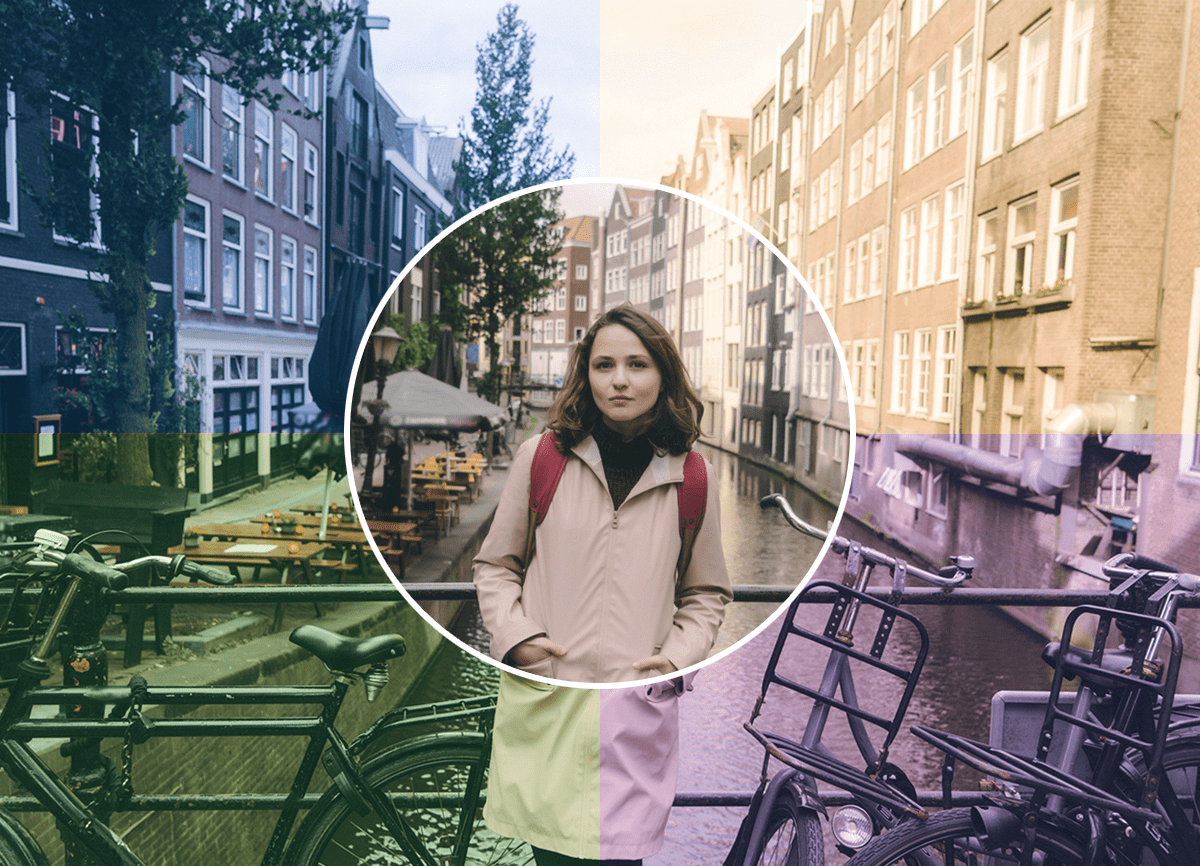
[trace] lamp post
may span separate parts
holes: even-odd
[[[382,426],[381,417],[388,404],[383,398],[384,387],[402,339],[396,331],[388,325],[372,333],[371,341],[376,361],[375,375],[377,392],[375,400],[369,401],[364,404],[373,417],[368,440],[368,450],[364,481],[364,487],[373,487],[375,459]]]

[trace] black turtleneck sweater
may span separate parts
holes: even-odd
[[[627,440],[600,420],[591,433],[599,450],[614,508],[618,509],[647,468],[654,455],[654,448],[645,434]]]

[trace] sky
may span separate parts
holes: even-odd
[[[517,6],[536,37],[532,75],[534,100],[551,98],[549,130],[557,149],[567,144],[576,155],[574,178],[601,177],[654,184],[673,169],[677,155],[690,158],[701,109],[715,115],[747,116],[758,95],[773,82],[778,49],[788,42],[803,21],[804,0],[755,0],[737,5],[724,0],[610,0],[582,3],[563,0],[523,0]],[[375,75],[404,112],[454,133],[468,119],[474,102],[476,45],[494,28],[500,2],[472,0],[415,5],[407,0],[369,0],[369,15],[389,17],[390,28],[372,32]],[[597,214],[607,203],[599,185],[569,189],[563,203],[569,214]]]

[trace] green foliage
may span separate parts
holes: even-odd
[[[443,289],[443,322],[451,325],[456,334],[469,340],[484,337],[493,369],[499,361],[499,337],[506,322],[529,313],[534,302],[544,297],[554,282],[557,255],[562,246],[555,224],[562,216],[558,206],[559,190],[544,190],[511,198],[480,213],[442,240],[433,250]],[[498,381],[480,393],[494,401],[499,397]]]
[[[477,47],[476,76],[477,80],[476,101],[471,113],[471,129],[459,128],[464,142],[461,157],[456,164],[459,216],[510,192],[551,181],[570,177],[575,158],[568,147],[554,153],[552,140],[545,130],[549,117],[550,99],[535,104],[532,99],[532,58],[535,36],[524,21],[518,17],[518,7],[512,3],[502,6],[497,15],[497,27]]]
[[[401,342],[394,361],[391,372],[408,369],[421,370],[430,362],[436,352],[436,342],[431,338],[428,326],[423,322],[415,322],[405,330],[403,314],[392,314],[389,324],[401,337]]]
[[[187,178],[168,147],[175,127],[184,121],[184,93],[171,102],[165,74],[191,75],[202,57],[211,59],[210,80],[235,87],[245,100],[256,99],[276,109],[282,96],[270,84],[290,68],[303,73],[331,62],[338,37],[350,27],[356,13],[341,1],[331,11],[324,4],[297,0],[253,4],[251,13],[240,0],[0,0],[0,82],[20,92],[33,113],[28,122],[46,126],[53,104],[93,113],[97,121],[94,172],[86,157],[77,159],[47,144],[48,188],[33,192],[43,219],[55,222],[57,231],[88,242],[99,217],[104,251],[96,253],[95,271],[104,277],[90,282],[104,310],[115,317],[112,399],[104,401],[105,424],[118,433],[145,434],[152,430],[150,362],[145,336],[153,294],[146,267],[154,252],[154,237],[177,221],[187,189]],[[119,452],[124,483],[149,483],[150,463],[139,438],[122,439]]]
[[[75,481],[87,483],[114,483],[118,482],[117,463],[117,435],[110,432],[100,431],[93,431],[75,436],[70,448],[71,458],[71,474]]]

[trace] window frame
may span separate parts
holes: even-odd
[[[184,206],[180,216],[180,223],[183,236],[180,279],[184,302],[186,307],[212,309],[211,287],[212,275],[212,209],[211,202],[189,193],[186,197]],[[187,281],[187,249],[189,237],[199,238],[201,245],[200,261],[202,266],[201,284],[201,296],[189,296]],[[204,230],[201,232],[187,225],[187,208],[189,204],[198,205],[203,211]]]
[[[257,319],[274,319],[274,231],[271,227],[255,222],[254,229],[254,247],[253,251],[254,265],[254,314]],[[262,271],[261,298],[262,303],[260,306],[260,265],[266,265]],[[260,240],[265,240],[265,254],[260,247]]]
[[[206,58],[197,58],[197,65],[203,79],[203,88],[198,87],[191,75],[178,74],[179,96],[183,99],[186,90],[195,94],[199,102],[198,116],[196,122],[203,154],[200,158],[187,151],[187,112],[184,122],[180,123],[180,154],[182,158],[207,170],[211,170],[212,155],[211,142],[211,94],[212,90],[211,67]]]
[[[256,195],[273,202],[273,174],[272,151],[274,143],[274,113],[258,102],[254,102],[254,178],[252,187]],[[260,183],[260,177],[265,183],[265,190]],[[260,120],[266,122],[260,125]]]
[[[1003,153],[1005,139],[1007,118],[1009,50],[1007,46],[990,57],[986,66],[986,83],[984,113],[981,147],[981,161],[987,161]]]
[[[296,239],[286,235],[280,234],[279,260],[280,316],[281,321],[294,322],[298,320],[298,300],[297,283],[299,246]],[[290,246],[291,252],[291,262],[290,267],[286,260],[285,252]],[[287,312],[289,298],[291,313]],[[290,279],[284,278],[290,273]]]
[[[1004,281],[1005,295],[1009,296],[1026,294],[1032,292],[1033,264],[1036,251],[1037,227],[1037,195],[1033,194],[1013,202],[1008,206],[1007,246]],[[1033,209],[1032,229],[1017,235],[1018,213],[1031,205]],[[1021,272],[1021,283],[1017,284],[1017,272],[1019,264]]]
[[[1014,107],[1014,145],[1024,141],[1040,133],[1045,127],[1046,99],[1048,88],[1047,80],[1050,64],[1050,18],[1047,14],[1029,27],[1020,37],[1017,85],[1017,92]]]
[[[1065,286],[1073,280],[1073,262],[1076,243],[1079,211],[1078,200],[1080,189],[1080,178],[1076,176],[1051,188],[1051,204],[1046,261],[1045,286],[1048,288]],[[1058,216],[1063,204],[1063,195],[1069,191],[1075,194],[1075,216],[1063,219]],[[1065,240],[1065,250],[1061,247]]]
[[[240,214],[222,209],[222,310],[226,313],[246,314],[246,305],[245,255],[246,251],[246,218]],[[226,255],[232,252],[236,266],[235,280],[237,296],[231,304],[229,296],[229,283],[226,273]],[[239,226],[239,238],[236,244],[228,241],[227,234],[229,220]]]
[[[1064,14],[1063,37],[1061,55],[1057,117],[1061,119],[1082,109],[1088,104],[1088,77],[1090,73],[1090,57],[1094,24],[1095,5],[1094,0],[1067,0]],[[1077,20],[1080,7],[1086,7],[1086,23]]]

